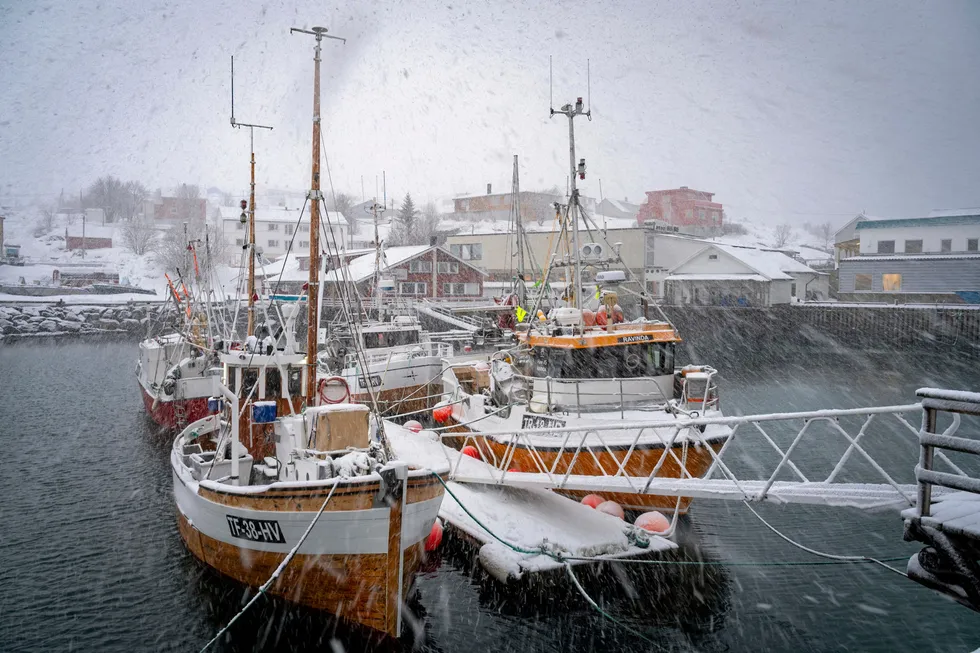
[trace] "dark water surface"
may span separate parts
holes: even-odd
[[[176,531],[168,457],[170,441],[145,419],[134,375],[136,344],[43,343],[0,346],[0,439],[4,443],[0,490],[0,651],[76,650],[83,651],[198,650],[251,596],[247,590],[205,571],[184,549]],[[627,572],[611,569],[584,579],[587,589],[615,616],[645,634],[646,641],[597,615],[558,574],[516,593],[507,593],[474,570],[467,551],[448,547],[419,579],[413,631],[397,647],[430,651],[557,651],[970,651],[980,645],[980,616],[918,585],[875,566],[746,566],[751,563],[816,560],[776,538],[741,503],[697,502],[683,528],[689,554],[725,564]],[[975,390],[980,384],[975,362],[881,355],[821,357],[718,364],[724,373],[723,400],[726,413],[752,413],[914,402],[914,389],[925,384]],[[828,552],[906,557],[920,547],[902,541],[902,523],[896,512],[765,505],[758,511],[793,538]],[[366,650],[378,642],[329,618],[262,599],[214,650]],[[912,441],[885,451],[886,466],[910,477],[915,457]],[[742,456],[748,468],[763,458]],[[827,440],[828,452],[840,446]]]

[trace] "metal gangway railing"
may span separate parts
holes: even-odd
[[[355,368],[364,365],[371,367],[378,365],[386,365],[395,361],[408,361],[418,358],[425,358],[434,357],[439,359],[450,358],[454,352],[451,344],[445,342],[429,341],[425,341],[417,343],[381,348],[375,350],[367,349],[362,354],[350,353],[345,356],[345,368]]]
[[[917,391],[923,410],[922,425],[918,435],[920,451],[915,473],[918,484],[918,493],[916,506],[902,512],[906,526],[905,539],[923,542],[927,547],[908,562],[908,575],[922,584],[947,594],[957,601],[980,612],[980,432],[975,421],[972,436],[961,433],[964,416],[980,417],[980,393],[923,388]],[[945,452],[956,452],[966,458],[950,472],[937,469],[937,459],[946,458]],[[940,418],[949,416],[949,425],[941,429]],[[939,490],[946,491],[937,497]]]
[[[857,508],[914,507],[920,490],[912,467],[919,442],[919,429],[912,425],[922,415],[922,404],[915,404],[741,416],[688,418],[676,415],[642,421],[610,419],[607,425],[524,429],[518,432],[480,431],[444,433],[443,438],[463,438],[462,445],[476,445],[490,465],[475,468],[459,458],[451,461],[450,477],[459,482],[547,488],[556,490],[621,493],[779,503],[804,503]],[[710,457],[710,464],[703,475],[691,474],[685,461],[696,452]],[[952,471],[941,479],[954,488],[952,478],[968,476],[940,450],[933,456]],[[643,475],[629,474],[637,468],[636,456],[649,456],[651,447],[660,451]],[[535,461],[531,469],[510,469],[519,448],[524,458]],[[485,438],[506,444],[502,450],[481,445]],[[661,471],[667,468],[679,469],[679,475],[665,476]],[[587,461],[590,473],[580,473]],[[900,462],[894,459],[904,449]]]

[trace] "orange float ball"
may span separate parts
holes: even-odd
[[[408,420],[404,425],[406,429],[414,433],[419,433],[422,429],[422,424],[415,420]]]
[[[582,498],[581,501],[582,504],[594,509],[599,505],[607,501],[601,495],[595,494],[589,494]]]
[[[596,321],[596,316],[594,312],[589,309],[582,309],[582,315],[584,326],[591,327],[595,325]]]
[[[433,411],[433,417],[436,422],[442,424],[448,421],[452,414],[452,406],[448,405],[442,405],[434,408]]]
[[[476,447],[469,445],[464,447],[461,451],[462,454],[479,460],[481,457],[479,452]]]
[[[443,536],[443,527],[440,519],[438,517],[433,523],[430,533],[426,538],[424,547],[426,552],[432,552],[436,550],[441,543]]]
[[[644,513],[637,517],[634,523],[635,526],[649,532],[658,533],[664,533],[670,528],[670,521],[661,512],[654,511]]]
[[[606,501],[596,506],[596,510],[619,518],[620,519],[624,519],[625,515],[623,508],[617,503],[613,501]]]

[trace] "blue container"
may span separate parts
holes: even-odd
[[[216,413],[222,411],[224,407],[223,403],[223,399],[219,397],[208,397],[208,413]]]
[[[255,402],[252,407],[252,422],[256,424],[262,424],[271,423],[275,421],[277,414],[276,401],[263,401],[261,402]]]

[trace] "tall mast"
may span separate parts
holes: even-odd
[[[250,132],[250,199],[246,208],[246,202],[242,200],[241,207],[244,211],[248,207],[248,313],[247,336],[253,335],[255,322],[254,317],[254,307],[256,298],[255,285],[255,258],[256,254],[255,237],[255,165],[254,128],[273,130],[271,126],[236,122],[234,112],[234,59],[232,55],[231,60],[231,125],[236,128],[248,127]],[[242,218],[244,222],[245,217],[244,212]]]
[[[574,305],[575,309],[581,309],[581,273],[579,235],[579,227],[578,222],[580,211],[578,192],[576,185],[576,177],[577,173],[583,180],[585,175],[585,163],[583,158],[576,168],[574,136],[574,118],[584,115],[591,119],[591,112],[584,110],[583,99],[578,97],[574,106],[566,103],[560,110],[551,109],[551,115],[560,114],[568,116],[569,132],[570,188],[568,215],[572,221],[574,273],[573,277],[574,289]]]
[[[378,216],[379,212],[383,213],[385,209],[379,206],[376,200],[370,208],[373,214],[375,251],[374,286],[374,301],[378,319],[381,317],[381,309],[382,305],[381,301],[380,278],[381,254],[382,252],[380,238],[379,239]]]
[[[518,299],[518,305],[523,306],[525,302],[526,289],[524,249],[525,243],[520,205],[519,172],[518,156],[516,153],[513,157],[512,201],[515,223],[515,231],[518,263],[517,264],[517,278],[515,284],[515,289]]]
[[[308,315],[307,353],[307,400],[311,402],[316,395],[316,362],[319,322],[317,302],[311,299],[318,296],[320,282],[319,275],[320,253],[319,206],[322,196],[320,189],[320,140],[321,136],[320,121],[320,82],[321,42],[324,37],[344,41],[345,39],[326,35],[327,29],[322,27],[314,27],[310,30],[291,28],[290,31],[314,35],[316,42],[314,53],[313,118],[311,189],[308,196],[310,201],[310,253],[309,278],[307,295]]]

